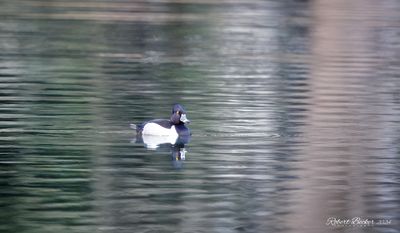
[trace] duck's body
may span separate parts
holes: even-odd
[[[156,119],[158,120],[154,120],[146,122],[138,126],[138,127],[137,131],[143,135],[167,136],[178,136],[186,133],[183,131],[189,131],[187,127],[183,125],[182,124],[183,127],[176,125],[172,124],[169,120],[163,119]]]
[[[165,136],[170,137],[178,138],[180,136],[186,136],[190,135],[190,130],[184,124],[191,122],[186,118],[186,112],[181,105],[175,104],[172,110],[172,114],[169,120],[167,119],[157,119],[148,121],[143,123],[136,126],[136,130],[138,134],[145,135]]]

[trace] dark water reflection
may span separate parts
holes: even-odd
[[[399,232],[400,192],[399,178],[400,88],[400,4],[395,1],[250,1],[54,1],[4,1],[0,2],[0,232],[354,232]],[[128,125],[149,119],[168,117],[171,103],[181,102],[188,111],[193,134],[190,142],[173,146],[169,144],[150,149],[142,143],[134,143],[135,135]],[[355,217],[390,220],[390,224],[369,226],[326,226],[329,217],[345,219]]]

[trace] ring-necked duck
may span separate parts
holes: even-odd
[[[131,123],[131,127],[136,129],[137,133],[143,135],[150,135],[167,136],[171,137],[188,136],[190,135],[190,130],[184,125],[190,122],[187,118],[186,113],[183,107],[179,104],[175,104],[172,109],[172,114],[169,120],[167,119],[157,119],[148,121],[143,123],[136,126]]]

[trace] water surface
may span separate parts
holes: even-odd
[[[6,232],[289,232],[398,232],[400,216],[399,154],[400,132],[400,26],[400,4],[395,1],[232,1],[27,1],[4,0],[0,4],[0,231]],[[185,105],[191,124],[192,136],[190,142],[179,147],[168,145],[148,149],[143,143],[137,142],[135,133],[128,125],[154,118],[168,118],[172,104],[177,102]],[[352,219],[356,217],[375,220],[375,225],[327,225],[329,218]]]

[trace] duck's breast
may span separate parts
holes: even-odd
[[[185,126],[184,124],[179,124],[181,125],[176,125],[176,129],[177,133],[181,136],[190,136],[191,134],[190,129]]]

